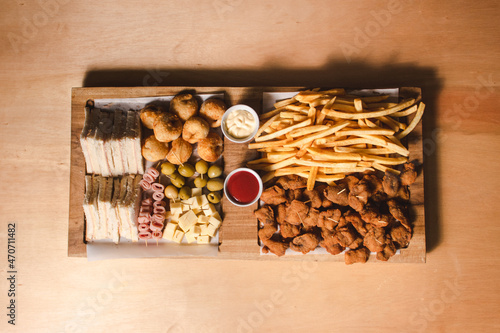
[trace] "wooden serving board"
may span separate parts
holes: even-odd
[[[163,96],[174,95],[184,90],[194,90],[198,93],[224,93],[226,105],[247,104],[254,108],[258,113],[262,112],[262,97],[264,92],[290,92],[304,89],[304,87],[172,87],[130,87],[72,88],[70,191],[69,206],[68,257],[86,257],[86,250],[83,206],[84,189],[85,163],[79,140],[85,117],[84,108],[87,100],[91,99],[112,98],[129,98]],[[278,257],[274,255],[260,255],[257,232],[257,221],[252,212],[257,208],[257,204],[245,208],[233,206],[224,196],[222,203],[223,217],[224,221],[220,230],[219,241],[219,253],[217,257],[205,257],[221,259],[282,260],[344,261],[344,255],[293,255],[282,257]],[[414,233],[408,248],[402,249],[400,254],[392,257],[389,262],[425,263],[425,229],[423,168],[421,168],[416,182],[411,186],[411,213],[414,229]],[[226,175],[234,169],[245,166],[246,162],[256,158],[258,154],[255,150],[248,150],[246,144],[237,144],[225,139],[224,144],[224,174]],[[421,122],[408,137],[408,145],[411,160],[417,160],[419,164],[423,163],[422,134]],[[420,98],[421,93],[419,88],[400,88],[400,96]],[[380,262],[372,255],[369,262]]]

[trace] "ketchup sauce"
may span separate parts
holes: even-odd
[[[251,202],[256,198],[259,193],[259,183],[255,175],[247,171],[242,170],[242,171],[237,172],[231,176],[227,183],[227,194],[231,196],[236,202],[243,204],[247,204]]]

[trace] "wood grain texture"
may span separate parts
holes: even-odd
[[[246,104],[252,106],[258,113],[262,112],[262,100],[263,92],[279,92],[296,91],[304,88],[298,87],[175,87],[123,88],[106,87],[102,88],[74,88],[72,95],[72,118],[70,192],[68,244],[68,257],[86,257],[86,246],[84,242],[85,231],[83,210],[81,206],[84,194],[84,186],[85,164],[79,141],[79,136],[83,127],[84,117],[83,110],[87,100],[102,98],[117,98],[174,95],[184,90],[193,89],[198,93],[209,93],[224,92],[226,105]],[[292,255],[279,258],[273,255],[260,255],[260,248],[257,235],[257,221],[252,212],[258,207],[257,203],[248,207],[237,207],[231,204],[224,195],[222,206],[224,222],[220,231],[218,259],[288,260],[325,261],[344,261],[344,255]],[[420,170],[417,180],[411,187],[411,197],[410,201],[414,233],[409,246],[391,259],[391,262],[425,262],[425,227],[423,170]],[[247,144],[237,144],[225,139],[224,144],[224,174],[226,175],[237,168],[245,166],[246,162],[256,158],[258,153],[254,150],[248,150]],[[423,161],[422,140],[422,127],[420,123],[408,138],[408,147],[410,151],[410,159],[421,165]],[[421,88],[400,88],[401,97],[421,99]],[[377,261],[375,255],[371,255],[371,261]],[[188,257],[192,259],[198,257]]]

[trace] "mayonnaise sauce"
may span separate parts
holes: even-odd
[[[251,113],[245,110],[236,110],[231,112],[228,116],[226,120],[226,128],[228,133],[233,137],[238,139],[245,138],[252,134],[256,126],[255,121]]]

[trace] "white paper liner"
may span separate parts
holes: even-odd
[[[281,100],[288,99],[296,95],[299,92],[296,91],[292,92],[263,92],[263,106],[262,113],[268,112],[274,109],[274,103]],[[397,101],[399,94],[399,88],[391,88],[389,89],[371,89],[351,90],[346,92],[349,94],[353,94],[361,96],[370,96],[378,94],[385,94],[389,95],[389,100]],[[311,254],[317,255],[324,254],[329,254],[324,247],[318,247],[314,250],[309,252],[305,255]],[[292,250],[288,248],[285,253],[285,255],[304,255],[304,254]],[[266,253],[262,251],[264,246],[260,242],[260,255],[271,255],[275,256],[276,255],[270,252]],[[260,201],[260,207],[265,203]],[[399,248],[396,252],[396,254],[400,254]],[[341,253],[341,254],[349,250],[348,248]],[[376,252],[372,252],[372,254],[376,254]]]
[[[157,245],[156,241],[152,239],[148,240],[147,248],[143,239],[138,242],[132,242],[131,240],[121,237],[119,244],[114,244],[111,239],[99,240],[87,243],[87,257],[88,261],[93,261],[110,259],[129,258],[164,257],[175,256],[217,256],[218,252],[219,238],[219,231],[216,236],[211,238],[210,244],[188,244],[186,239],[180,244],[164,239],[159,240]],[[148,104],[153,102],[164,107],[168,110],[169,103],[174,96],[168,96],[133,98],[99,99],[94,99],[94,107],[107,110],[139,111]],[[224,99],[224,93],[217,94],[198,94],[194,95],[203,101],[212,97]],[[146,161],[145,171],[156,163]],[[193,155],[197,157],[196,149],[193,149]],[[222,136],[222,132],[218,128],[217,132]],[[220,159],[215,163],[220,163]]]

